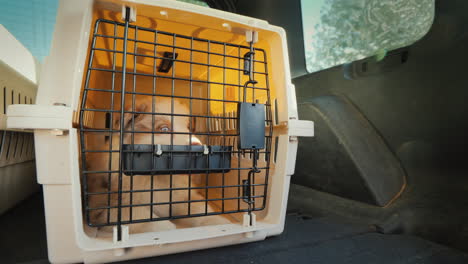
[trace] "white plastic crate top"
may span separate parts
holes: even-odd
[[[295,90],[291,82],[286,37],[284,30],[260,20],[199,6],[175,1],[161,0],[157,1],[147,0],[122,1],[106,0],[94,1],[85,0],[81,1],[60,1],[50,56],[46,58],[39,85],[36,105],[14,105],[9,107],[7,124],[9,128],[22,129],[34,129],[38,182],[43,185],[49,257],[50,262],[106,262],[160,255],[262,240],[269,236],[277,235],[283,232],[290,177],[294,172],[298,140],[298,136],[313,136],[313,122],[298,120]],[[85,232],[86,226],[83,222],[81,196],[78,130],[73,127],[73,119],[80,106],[80,94],[83,88],[84,73],[93,18],[101,10],[111,10],[119,13],[124,6],[131,7],[137,21],[142,17],[150,17],[156,20],[167,21],[195,26],[201,29],[232,33],[244,38],[251,31],[257,32],[259,41],[269,45],[269,73],[271,86],[274,91],[277,104],[274,130],[278,138],[277,151],[277,162],[269,184],[269,195],[267,199],[265,214],[252,225],[240,222],[221,226],[207,226],[149,233],[125,235],[122,241],[97,239]]]
[[[32,55],[10,32],[0,25],[0,39],[2,43],[0,51],[0,214],[11,208],[37,190],[38,186],[36,182],[35,171],[33,141],[33,137],[32,133],[22,132],[15,132],[6,130],[6,109],[8,105],[15,104],[31,104],[35,99],[37,88],[37,79],[36,74],[39,70],[39,65]]]
[[[24,100],[18,101],[16,97],[12,99],[10,95],[13,89],[16,95],[21,94],[31,99],[34,99],[36,95],[37,85],[37,72],[39,72],[39,65],[31,53],[6,29],[0,24],[0,37],[2,41],[2,47],[0,50],[0,72],[1,80],[0,84],[2,89],[8,88],[7,92],[1,94],[2,100],[0,100],[0,130],[6,129],[6,117],[4,112],[4,108],[9,105],[15,103],[15,104],[24,103]],[[25,103],[30,103],[29,100]]]

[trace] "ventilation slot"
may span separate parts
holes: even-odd
[[[6,89],[8,88],[4,87],[3,90],[3,114],[6,114],[7,102]]]
[[[278,148],[279,138],[278,136],[275,137],[274,148],[274,163],[278,162],[277,161]]]
[[[24,162],[34,160],[34,154],[33,135],[32,133],[24,132],[0,131],[0,135],[1,139],[0,146],[0,167],[4,167],[10,165],[12,165]]]
[[[273,123],[276,125],[280,124],[279,123],[278,118],[279,120],[278,105],[278,101],[275,97],[274,102],[274,114],[275,112]]]

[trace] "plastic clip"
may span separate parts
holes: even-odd
[[[155,151],[155,155],[157,156],[161,156],[163,152],[160,144],[157,144]]]
[[[207,145],[203,145],[203,153],[204,155],[208,155],[209,153],[209,149]]]

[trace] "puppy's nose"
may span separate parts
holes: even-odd
[[[201,141],[196,137],[192,136],[191,139],[191,145],[202,145]]]

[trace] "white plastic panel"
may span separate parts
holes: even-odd
[[[30,52],[0,24],[0,38],[1,42],[0,55],[0,214],[9,209],[38,189],[35,175],[34,148],[33,134],[24,132],[6,131],[7,118],[6,114],[8,106],[15,104],[30,104],[34,103],[37,89],[37,75],[38,65]]]

